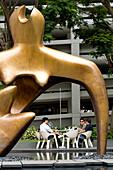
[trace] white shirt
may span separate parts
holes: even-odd
[[[48,132],[52,133],[53,131],[47,124],[43,123],[40,125],[40,131]]]

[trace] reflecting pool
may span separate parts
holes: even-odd
[[[50,151],[46,152],[47,151],[31,152],[22,152],[18,150],[19,151],[14,150],[16,151],[11,152],[6,156],[7,158],[15,156],[15,157],[28,158],[40,161],[40,162],[44,161],[43,162],[49,161],[47,162],[54,160],[55,162],[55,164],[59,162],[63,162],[64,164],[69,162],[70,161],[78,162],[77,167],[74,165],[75,167],[72,166],[70,167],[71,164],[70,163],[67,167],[59,167],[52,165],[54,166],[50,168],[46,167],[36,168],[37,167],[30,168],[32,167],[26,168],[22,168],[22,170],[31,170],[35,169],[48,170],[52,169],[55,170],[64,170],[64,168],[67,170],[113,170],[113,167],[101,166],[104,164],[93,164],[92,166],[92,163],[88,164],[84,165],[86,166],[81,166],[81,163],[82,159],[86,160],[85,157],[92,157],[97,154],[95,154],[91,152],[60,152],[54,152]],[[112,157],[113,153],[107,153],[107,157],[109,155],[111,155]]]
[[[93,155],[93,153],[89,152],[85,153],[87,152],[82,153],[78,153],[72,152],[73,153],[69,152],[54,152],[56,153],[52,152],[43,152],[31,153],[33,152],[27,153],[21,153],[13,152],[15,153],[10,153],[6,156],[8,157],[15,156],[21,157],[25,157],[32,158],[36,160],[71,160],[75,159],[79,156],[84,156]]]

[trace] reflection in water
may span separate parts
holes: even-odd
[[[38,153],[27,152],[23,153],[19,152],[16,153],[15,151],[14,153],[10,153],[6,156],[9,157],[14,156],[25,158],[23,157],[29,158],[33,158],[37,160],[44,160],[42,161],[49,160],[57,160],[55,161],[64,160],[76,160],[77,162],[77,159],[78,155],[80,159],[80,155],[81,156],[91,155],[95,153],[82,153],[78,152],[80,153],[70,152],[53,152],[55,153],[51,152],[36,152]],[[94,166],[78,167],[65,167],[66,170],[113,170],[113,167],[97,166],[96,165]],[[64,170],[64,167],[58,168],[55,167],[52,169],[57,170]],[[50,169],[48,168],[43,168],[40,170],[51,170],[51,167]],[[26,167],[25,169],[23,167],[23,170],[26,170],[27,170]],[[31,170],[33,169],[31,167],[31,169],[29,168],[28,170]]]
[[[94,154],[92,153],[87,153],[89,152],[82,153],[78,152],[80,153],[70,152],[40,152],[34,153],[30,152],[29,154],[29,152],[25,153],[27,152],[21,153],[22,152],[17,153],[19,152],[13,152],[15,153],[10,153],[6,156],[8,157],[15,156],[19,157],[23,157],[32,158],[38,160],[71,160],[75,159],[79,156],[85,156]]]
[[[67,152],[55,153],[45,152],[47,153],[40,152],[42,153],[36,153],[36,156],[32,157],[38,160],[72,160],[77,158],[75,157],[82,156],[92,155],[94,153],[73,153],[75,152],[71,153]]]

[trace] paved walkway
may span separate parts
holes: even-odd
[[[56,168],[62,168],[66,167],[73,168],[71,167],[76,168],[81,167],[82,169],[83,170],[83,167],[88,167],[86,168],[93,166],[96,168],[97,166],[98,168],[105,167],[113,167],[113,159],[104,159],[96,160],[86,159],[83,159],[79,160],[56,160],[58,161],[54,160],[31,160],[27,161],[29,160],[16,161],[12,162],[6,161],[4,163],[4,161],[0,163],[0,168],[5,169],[7,168],[12,169],[17,168],[19,169],[26,168],[24,169],[29,168],[53,168],[51,169]]]

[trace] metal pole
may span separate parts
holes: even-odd
[[[60,128],[61,126],[61,87],[60,89]]]

